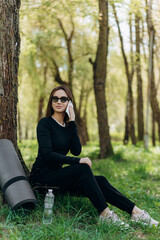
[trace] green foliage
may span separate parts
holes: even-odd
[[[44,195],[35,193],[39,203],[37,207],[31,212],[21,209],[18,211],[12,211],[5,205],[1,205],[0,210],[0,239],[19,240],[21,239],[26,240],[32,239],[39,240],[55,239],[60,240],[73,240],[78,239],[83,240],[89,238],[93,240],[116,239],[114,240],[125,239],[140,239],[159,240],[159,228],[151,227],[147,227],[140,224],[135,224],[130,222],[130,217],[124,212],[112,206],[110,206],[123,220],[129,223],[131,227],[127,231],[122,229],[105,223],[98,223],[98,219],[97,212],[88,199],[83,197],[79,198],[74,196],[57,194],[55,198],[55,204],[53,210],[53,221],[51,225],[43,225],[42,221],[43,213],[43,209]],[[115,154],[113,157],[101,160],[98,159],[99,147],[98,145],[90,142],[83,150],[82,156],[89,156],[93,161],[92,169],[93,169],[95,175],[105,175],[110,182],[114,186],[129,198],[136,203],[137,206],[148,211],[154,219],[160,220],[160,196],[159,192],[160,170],[159,164],[160,152],[159,147],[153,148],[148,152],[141,146],[136,147],[132,146],[125,146],[115,143],[113,144]],[[31,162],[33,163],[37,149],[37,142],[32,140],[33,141],[23,141],[19,145],[26,163],[30,166]]]

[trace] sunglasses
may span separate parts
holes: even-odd
[[[69,98],[64,96],[59,98],[60,97],[54,96],[52,97],[52,101],[56,103],[56,101],[57,103],[59,99],[61,102],[62,103],[66,103],[64,102],[71,100]]]

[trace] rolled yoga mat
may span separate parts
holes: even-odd
[[[33,209],[37,203],[37,201],[32,190],[21,164],[14,147],[11,141],[6,139],[0,139],[0,186],[4,195],[6,201],[11,208],[15,210],[16,209],[21,207],[25,209]]]

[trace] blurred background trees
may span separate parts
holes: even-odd
[[[75,0],[65,1],[35,0],[34,2],[30,0],[23,0],[21,4],[20,16],[21,49],[19,75],[19,88],[18,127],[19,139],[36,138],[36,126],[39,119],[45,116],[46,106],[48,100],[49,94],[54,87],[60,84],[65,84],[69,86],[73,92],[77,124],[82,144],[84,145],[89,141],[100,141],[101,145],[108,142],[111,147],[111,138],[117,138],[127,144],[130,139],[132,144],[136,145],[138,141],[144,142],[144,135],[149,134],[154,145],[160,140],[160,111],[159,107],[160,101],[159,89],[160,77],[160,67],[159,63],[160,53],[159,47],[160,41],[160,26],[159,22],[160,4],[157,0],[145,0],[109,1],[83,0],[79,1]],[[106,33],[101,35],[101,40],[106,40],[106,66],[103,64],[102,55],[99,61],[97,56],[99,44],[100,24],[100,19],[105,16],[99,11],[99,4],[103,2],[105,4],[108,15],[108,25],[106,24]],[[106,72],[105,83],[99,78],[101,83],[103,82],[101,90],[104,91],[104,95],[100,94],[96,101],[96,91],[98,91],[98,86],[95,82],[94,64],[98,59],[101,68],[100,73],[104,76],[102,71]],[[106,115],[99,121],[99,115],[106,102]],[[107,154],[108,145],[102,147],[107,151],[103,151]],[[148,107],[149,111],[147,111],[147,102],[151,103]],[[108,126],[104,117],[107,116]],[[100,156],[105,158],[105,154]],[[105,54],[105,48],[102,52]],[[101,137],[104,134],[106,138]],[[107,39],[103,38],[107,35]]]

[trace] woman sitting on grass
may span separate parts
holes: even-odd
[[[67,156],[65,155],[70,151],[73,155],[78,156],[81,152],[81,144],[77,133],[77,129],[75,121],[75,114],[72,106],[69,107],[69,113],[70,117],[67,116],[66,109],[70,99],[72,102],[72,95],[69,89],[65,86],[58,86],[52,90],[49,98],[46,117],[40,120],[37,127],[37,135],[39,147],[38,155],[32,169],[30,179],[31,183],[39,183],[43,185],[54,186],[58,187],[65,192],[68,192],[72,194],[82,195],[88,197],[98,211],[101,220],[107,221],[109,223],[114,223],[120,225],[124,224],[113,211],[110,211],[107,202],[130,214],[133,221],[144,222],[148,224],[157,226],[159,222],[155,221],[148,213],[140,209],[131,201],[111,185],[104,176],[94,176],[91,169],[92,163],[88,157],[82,158]],[[70,166],[62,167],[64,164],[70,164]]]

